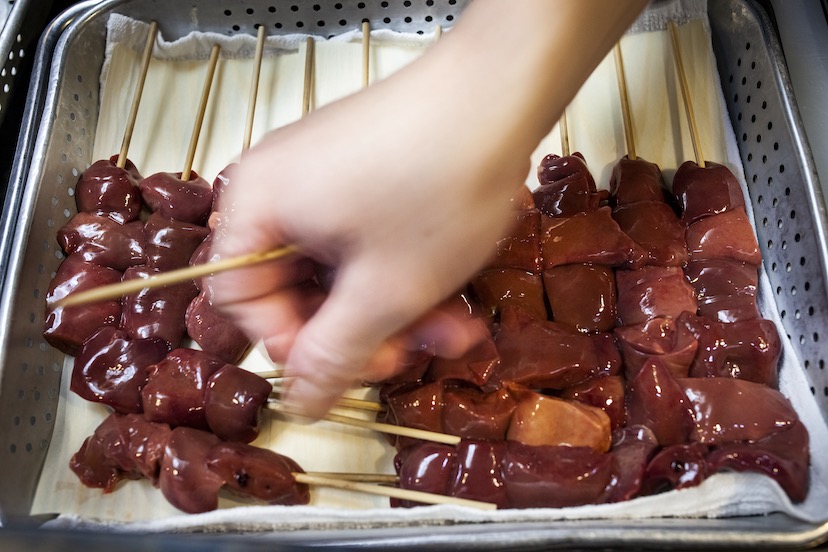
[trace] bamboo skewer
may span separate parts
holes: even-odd
[[[336,402],[335,407],[340,408],[346,408],[356,410],[372,412],[381,412],[385,411],[385,407],[380,403],[368,400],[345,397],[340,397]],[[270,396],[278,400],[283,391],[278,383],[273,385],[274,391]]]
[[[671,38],[676,68],[678,75],[687,118],[690,130],[696,162],[699,167],[704,167],[705,163],[701,145],[700,135],[696,123],[692,102],[681,53],[677,29],[675,23],[671,21],[668,24],[668,28]]]
[[[365,483],[388,484],[394,485],[400,481],[398,475],[388,474],[356,473],[336,472],[306,472],[305,475],[315,477],[331,478],[340,480]]]
[[[434,42],[435,42],[439,41],[442,36],[443,29],[441,25],[437,24],[435,28],[435,33]]]
[[[306,116],[310,111],[310,107],[313,88],[313,74],[315,62],[315,42],[311,36],[306,38],[306,48],[304,74],[302,112],[302,117]]]
[[[252,78],[244,138],[243,141],[242,152],[247,151],[250,147],[252,136],[260,77],[261,73],[263,54],[266,34],[264,25],[260,25],[258,29],[256,53],[255,53],[253,77]]]
[[[451,445],[456,445],[461,442],[461,438],[457,436],[383,423],[364,420],[336,414],[328,414],[322,419],[328,421],[394,435]],[[269,401],[266,405],[267,409],[284,414],[303,416],[302,414],[278,402]]]
[[[136,122],[145,83],[152,55],[153,48],[158,34],[158,23],[154,21],[150,24],[148,36],[142,58],[142,63],[127,122],[117,163],[117,167],[121,169],[125,168],[127,161],[127,155]]]
[[[370,83],[370,24],[367,20],[362,22],[362,32],[363,42],[362,57],[363,83],[362,81],[363,88],[368,87]]]
[[[300,473],[292,473],[293,477],[297,482],[310,485],[317,485],[373,494],[411,501],[433,504],[450,504],[475,508],[485,510],[496,510],[497,508],[495,504],[418,491],[378,485],[371,485],[363,483],[323,477]]]
[[[53,307],[57,308],[76,306],[101,301],[115,299],[147,289],[155,289],[214,274],[279,259],[294,254],[298,249],[294,246],[286,246],[265,252],[258,252],[165,272],[149,278],[130,280],[100,287],[83,292],[71,294],[57,301]]]
[[[570,155],[570,144],[566,109],[564,109],[560,121],[560,126],[559,124],[560,132],[561,146],[562,156],[566,157]]]
[[[198,111],[192,134],[186,159],[182,175],[182,180],[187,182],[190,178],[197,145],[203,122],[215,72],[220,52],[220,45],[214,45],[212,50]]]
[[[623,117],[627,151],[629,159],[633,160],[637,159],[635,147],[634,135],[632,121],[631,109],[628,95],[628,91],[620,42],[620,40],[615,46],[614,50],[617,76]]]

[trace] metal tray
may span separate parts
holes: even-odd
[[[0,62],[2,66],[0,70],[0,124],[6,116],[8,101],[16,89],[22,84],[21,80],[25,81],[27,72],[22,70],[25,58],[31,54],[30,48],[34,45],[40,36],[48,17],[53,2],[49,0],[11,0],[12,6],[4,25],[0,21]]]
[[[0,466],[0,508],[6,524],[26,519],[49,442],[56,408],[63,355],[41,340],[42,300],[62,256],[54,241],[54,230],[72,215],[75,203],[69,192],[79,173],[90,163],[91,145],[97,120],[98,76],[102,62],[106,14],[116,12],[147,21],[164,13],[160,28],[169,39],[197,30],[253,34],[255,23],[264,23],[279,33],[313,30],[325,35],[355,28],[366,17],[376,28],[429,32],[437,22],[449,26],[464,2],[452,0],[360,3],[322,4],[250,1],[232,9],[214,2],[164,2],[160,0],[108,0],[86,11],[61,37],[48,80],[49,86],[27,177],[11,183],[20,188],[20,208],[7,228],[13,230],[0,309]],[[763,252],[787,334],[802,359],[823,413],[828,412],[828,381],[819,339],[828,339],[828,256],[825,237],[828,219],[777,41],[765,16],[750,0],[719,0],[709,5],[714,47],[725,94],[743,160]],[[807,524],[779,515],[721,519],[672,519],[493,524],[467,526],[366,530],[272,534],[262,537],[281,543],[405,548],[437,545],[459,548],[560,548],[596,546],[698,547],[755,546],[785,548],[816,545],[828,539],[828,525]],[[198,17],[192,17],[193,6],[198,4]]]
[[[60,36],[76,18],[96,4],[99,0],[85,0],[66,10],[46,26],[38,42],[24,110],[21,118],[18,138],[10,171],[9,182],[15,184],[8,187],[2,207],[3,218],[0,222],[0,265],[5,266],[13,235],[23,187],[20,183],[24,181],[30,169],[32,152],[40,123],[48,86],[48,79],[53,55]],[[0,273],[0,290],[7,272],[3,269]]]

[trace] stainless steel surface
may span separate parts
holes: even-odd
[[[61,36],[48,80],[48,91],[27,178],[21,178],[21,206],[15,218],[5,286],[0,301],[0,403],[0,506],[7,522],[27,513],[50,438],[56,406],[62,356],[42,341],[43,298],[61,258],[53,233],[75,212],[71,189],[79,173],[88,166],[97,118],[98,74],[102,63],[106,14],[116,12],[146,20],[157,17],[167,38],[177,38],[196,28],[227,33],[253,33],[255,24],[262,23],[275,32],[286,33],[311,29],[325,35],[359,27],[362,17],[369,17],[375,26],[429,32],[437,22],[450,25],[449,17],[463,2],[416,0],[405,6],[403,2],[365,2],[362,10],[355,5],[319,4],[251,1],[230,9],[209,1],[111,0],[89,9]],[[820,366],[819,339],[827,339],[825,209],[815,181],[811,162],[776,43],[764,20],[748,0],[718,0],[710,5],[715,50],[729,108],[740,142],[763,251],[779,293],[774,296],[798,351],[806,361],[814,390],[824,394],[825,373]],[[345,544],[382,548],[449,546],[456,548],[552,548],[618,546],[720,548],[725,546],[786,548],[815,545],[827,539],[828,527],[800,522],[778,515],[717,520],[675,519],[557,522],[350,531],[306,532],[260,536],[281,543]]]
[[[2,65],[0,69],[0,124],[3,120],[8,99],[21,80],[16,78],[24,57],[31,54],[29,47],[36,42],[42,29],[52,2],[44,0],[15,0],[12,4],[10,13],[0,32],[0,61]]]
[[[757,236],[783,325],[811,383],[810,392],[816,396],[824,417],[828,420],[828,346],[828,244],[826,208],[811,153],[793,97],[790,81],[778,41],[764,12],[734,0],[709,2],[709,12],[713,34],[713,43],[726,100],[745,169],[745,175],[757,226]]]
[[[25,179],[31,164],[31,156],[45,101],[52,58],[55,47],[62,33],[75,18],[96,4],[99,0],[87,0],[68,9],[61,14],[46,27],[38,42],[26,100],[25,109],[21,120],[19,136],[8,181],[15,184],[7,189],[0,222],[0,266],[6,266],[7,257],[11,244]],[[7,271],[3,270],[0,274],[0,290]]]

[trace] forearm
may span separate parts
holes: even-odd
[[[458,24],[434,49],[429,70],[438,74],[429,81],[444,83],[432,92],[454,102],[454,120],[478,126],[480,139],[494,139],[510,148],[509,154],[527,155],[552,128],[583,83],[619,39],[647,3],[643,0],[519,0],[508,3],[496,0],[475,0],[463,13]],[[432,97],[431,101],[442,101]]]

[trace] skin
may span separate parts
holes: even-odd
[[[531,152],[554,125],[579,88],[647,2],[603,0],[523,0],[506,4],[495,0],[476,0],[465,10],[458,25],[418,61],[368,89],[321,108],[301,121],[272,132],[245,156],[222,203],[226,230],[213,246],[223,258],[295,243],[302,253],[289,260],[216,275],[207,282],[214,298],[253,339],[262,339],[273,361],[283,363],[290,381],[285,400],[312,418],[322,417],[344,390],[362,381],[374,381],[393,375],[405,350],[424,349],[445,356],[458,356],[477,341],[476,326],[441,303],[487,262],[498,238],[508,231],[511,198],[526,177]],[[316,263],[336,268],[336,278],[327,295],[307,285]]]

